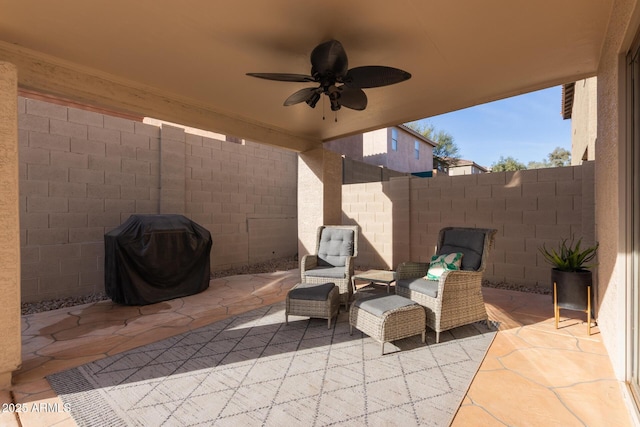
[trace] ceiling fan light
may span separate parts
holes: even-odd
[[[335,86],[333,86],[333,90],[331,90],[328,94],[329,100],[330,98],[331,110],[334,111],[338,111],[341,107],[340,103],[339,102],[340,94]]]
[[[320,94],[318,93],[314,93],[310,98],[306,100],[306,102],[311,108],[315,108],[315,107],[317,103],[320,98]]]

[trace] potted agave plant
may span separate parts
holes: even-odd
[[[593,313],[592,304],[593,299],[592,272],[590,268],[595,264],[590,264],[596,256],[599,244],[586,247],[581,246],[582,238],[576,241],[572,239],[563,238],[557,249],[549,249],[544,245],[539,249],[546,262],[552,265],[551,278],[553,286],[556,321],[556,329],[558,325],[559,308],[588,312],[589,329]]]

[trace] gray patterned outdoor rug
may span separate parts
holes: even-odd
[[[70,407],[74,420],[81,426],[208,426],[213,425],[252,426],[401,425],[446,426],[450,424],[496,332],[481,322],[441,333],[441,343],[435,345],[433,332],[428,333],[428,344],[422,344],[419,336],[385,344],[385,356],[380,356],[380,344],[356,330],[350,336],[347,313],[341,312],[337,323],[328,331],[326,320],[290,316],[289,326],[284,324],[284,303],[278,303],[224,320],[208,326],[50,376],[48,380],[56,392]]]

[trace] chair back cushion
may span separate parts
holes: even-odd
[[[461,270],[478,270],[481,266],[486,234],[486,230],[460,229],[453,228],[444,231],[444,235],[442,239],[441,246],[438,250],[439,255],[459,252],[463,254],[461,266]]]
[[[334,228],[327,227],[322,229],[318,251],[318,266],[345,266],[347,257],[353,255],[354,245],[354,230],[350,229]]]

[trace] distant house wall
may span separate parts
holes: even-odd
[[[473,165],[461,165],[463,166],[459,166],[449,167],[449,176],[466,175],[485,173],[481,170]]]
[[[485,167],[481,166],[470,160],[458,159],[455,165],[449,166],[448,171],[449,176],[465,175],[476,174],[487,173],[487,169]]]
[[[362,134],[363,140],[362,158],[358,160],[373,166],[377,166],[388,167],[390,159],[389,153],[391,144],[390,139],[391,138],[390,129],[384,128]],[[341,149],[339,145],[337,149]]]
[[[387,166],[388,159],[385,158],[390,146],[390,136],[388,127],[377,130],[368,132],[363,134],[363,159],[367,158],[372,159],[376,158],[380,159],[378,163],[374,163],[377,165]],[[370,162],[368,163],[375,164]]]
[[[433,146],[423,140],[400,127],[389,127],[354,136],[339,139],[325,143],[324,148],[344,155],[349,158],[378,166],[383,166],[402,173],[423,172],[433,171]],[[397,150],[392,149],[392,136],[393,128],[397,130],[398,137]],[[419,143],[419,159],[415,157],[415,141]],[[360,144],[360,151],[355,147]]]
[[[474,169],[472,165],[466,165],[464,166],[449,167],[449,173],[448,171],[449,176],[466,175],[474,174],[475,173],[480,173]]]
[[[294,254],[297,250],[297,157],[295,153],[250,142],[243,145],[188,133],[182,128],[167,125],[157,126],[21,97],[18,101],[19,126],[20,212],[22,278],[21,283],[22,300],[26,302],[72,295],[82,295],[104,290],[104,234],[119,225],[132,214],[182,213],[209,229],[213,237],[212,269],[217,270]]]
[[[578,165],[585,161],[590,161],[595,159],[595,145],[597,134],[597,77],[593,77],[575,82],[574,88],[573,105],[571,117],[572,137],[572,165]]]
[[[561,237],[583,237],[583,245],[594,243],[594,162],[588,162],[581,166],[458,176],[440,176],[432,178],[394,177],[389,182],[343,185],[343,222],[361,225],[357,265],[361,266],[394,269],[403,261],[428,261],[435,250],[437,236],[440,229],[447,226],[494,228],[498,231],[484,278],[494,282],[503,282],[550,287],[550,266],[545,263],[538,250],[542,244],[556,246]]]
[[[363,158],[364,134],[359,134],[323,143],[323,148],[335,152],[342,154],[348,158],[362,161]]]
[[[388,128],[389,148],[386,166],[391,169],[406,173],[417,172],[427,172],[433,170],[433,147],[429,144],[401,128],[398,131],[398,148],[396,152],[391,149],[391,128]],[[415,158],[415,143],[418,142],[419,148],[419,158]]]

